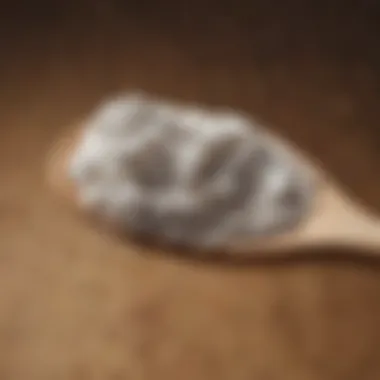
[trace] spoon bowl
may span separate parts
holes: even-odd
[[[228,242],[222,249],[222,255],[233,258],[283,257],[297,250],[312,249],[327,246],[354,248],[356,252],[367,252],[374,255],[380,253],[380,219],[350,198],[338,184],[325,173],[321,166],[315,164],[297,148],[283,139],[266,132],[279,148],[290,150],[303,165],[305,170],[312,174],[315,186],[315,190],[310,211],[298,227],[285,233],[276,234],[259,237],[241,239]],[[78,127],[54,146],[48,160],[47,176],[48,184],[60,198],[65,200],[67,205],[83,215],[89,216],[101,230],[125,238],[125,231],[118,231],[118,228],[95,215],[82,212],[75,185],[68,175],[68,167],[70,158],[80,139],[82,128]],[[196,257],[206,257],[212,254],[212,250],[202,249],[190,249],[189,255]],[[166,242],[153,242],[159,250],[166,246]],[[147,243],[143,235],[140,241]],[[137,236],[131,236],[126,239],[135,238]]]

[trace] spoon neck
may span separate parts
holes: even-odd
[[[353,246],[367,248],[373,248],[380,252],[380,219],[369,211],[363,206],[354,203],[345,195],[338,191],[334,191],[332,195],[335,199],[328,211],[330,215],[331,223],[326,226],[325,234],[335,241],[344,242]]]
[[[351,218],[347,217],[344,221],[344,227],[342,230],[345,239],[348,243],[365,248],[373,248],[377,250],[380,255],[380,223],[379,219],[375,216],[371,214],[360,211],[355,214],[351,214]]]

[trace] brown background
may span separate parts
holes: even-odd
[[[379,118],[380,68],[378,6],[375,1],[265,1],[246,2],[195,2],[191,4],[140,2],[132,6],[120,1],[4,2],[0,25],[0,325],[0,380],[96,380],[187,380],[380,380],[380,268],[377,262],[346,257],[317,259],[288,260],[243,267],[221,267],[133,254],[130,249],[95,233],[59,205],[42,182],[47,152],[71,122],[90,110],[103,96],[125,88],[141,88],[171,98],[235,106],[252,113],[278,131],[294,139],[330,169],[355,197],[380,211],[380,149]]]

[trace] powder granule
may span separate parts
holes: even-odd
[[[312,188],[310,179],[290,152],[276,148],[262,128],[252,120],[233,111],[218,109],[207,110],[194,106],[175,105],[155,100],[141,95],[127,94],[103,103],[84,123],[84,133],[73,154],[70,164],[70,175],[77,187],[81,206],[129,233],[196,248],[218,248],[231,241],[283,232],[296,227],[302,220],[309,208]]]

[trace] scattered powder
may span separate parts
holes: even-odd
[[[156,238],[172,243],[202,248],[221,248],[226,242],[282,232],[294,228],[304,218],[311,200],[311,181],[290,152],[277,150],[257,123],[233,111],[220,109],[208,110],[193,106],[173,105],[140,95],[123,95],[101,105],[86,122],[84,135],[72,157],[70,173],[78,188],[83,207],[114,223],[129,233]]]

